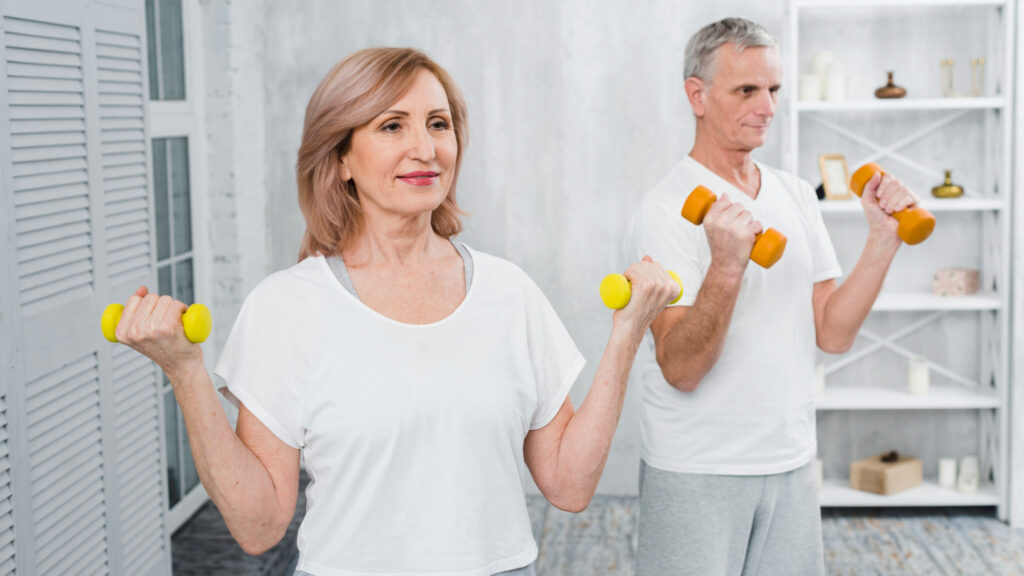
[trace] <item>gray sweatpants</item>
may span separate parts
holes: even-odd
[[[819,576],[824,574],[820,509],[813,462],[787,473],[763,476],[731,476],[675,473],[658,469],[641,462],[637,576],[772,576],[776,575]]]

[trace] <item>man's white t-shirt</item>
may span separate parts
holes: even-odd
[[[323,257],[312,257],[264,279],[246,299],[214,371],[227,382],[221,392],[236,404],[240,401],[285,444],[302,449],[311,483],[307,488],[307,512],[298,532],[299,569],[320,576],[405,574],[483,576],[528,565],[538,557],[522,489],[523,445],[527,432],[546,426],[559,410],[585,361],[544,295],[521,269],[502,259],[471,250],[475,268],[473,281],[462,304],[445,319],[426,325],[403,324],[373,311],[342,287]]]
[[[746,268],[721,355],[693,393],[676,390],[665,380],[654,356],[651,336],[646,338],[651,351],[642,367],[642,458],[651,466],[673,472],[733,475],[764,475],[790,471],[810,462],[816,451],[813,369],[816,345],[812,298],[814,283],[841,276],[836,255],[820,214],[815,193],[805,181],[757,163],[762,181],[757,198],[753,199],[687,155],[643,200],[629,227],[625,242],[627,258],[634,261],[646,254],[681,276],[685,294],[676,305],[693,306],[710,263],[710,248],[702,226],[696,226],[681,217],[683,203],[694,188],[700,184],[743,205],[763,226],[775,228],[788,237],[784,256],[769,270],[750,262]]]

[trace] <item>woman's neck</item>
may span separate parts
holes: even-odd
[[[397,266],[414,265],[427,260],[433,260],[444,257],[447,249],[451,249],[450,243],[433,231],[431,224],[431,214],[409,217],[399,216],[387,217],[365,214],[361,234],[342,250],[342,255],[348,266],[357,267],[372,264],[399,265]]]

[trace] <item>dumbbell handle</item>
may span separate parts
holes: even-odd
[[[768,228],[756,235],[750,256],[750,260],[766,269],[774,265],[783,255],[787,241],[787,237],[773,228]],[[697,186],[687,198],[683,206],[681,213],[684,218],[696,225],[701,225],[710,207],[717,199],[717,195],[704,186]]]
[[[906,244],[913,245],[922,242],[929,237],[934,229],[936,221],[934,215],[924,208],[918,206],[901,210],[891,215],[900,223],[897,234]],[[860,197],[864,188],[876,172],[884,176],[886,172],[876,163],[867,163],[859,168],[851,178],[850,189]]]
[[[605,305],[609,308],[617,310],[625,307],[629,302],[631,298],[631,285],[628,279],[622,274],[613,273],[606,276],[602,281],[599,288],[600,295]],[[669,270],[668,273],[679,285],[680,290],[678,296],[669,303],[674,304],[679,301],[683,294],[683,285],[679,276],[673,271]]]
[[[191,305],[182,315],[182,324],[186,338],[193,343],[200,343],[206,340],[211,332],[212,324],[212,317],[206,305],[196,303]],[[101,318],[101,331],[107,340],[114,343],[118,342],[115,333],[125,307],[117,302],[107,306]]]

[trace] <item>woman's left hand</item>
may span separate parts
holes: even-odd
[[[648,256],[644,256],[641,262],[632,264],[624,273],[631,286],[631,296],[628,304],[613,314],[613,323],[625,325],[635,330],[641,337],[653,321],[667,305],[679,296],[680,286],[667,272],[665,268]]]

